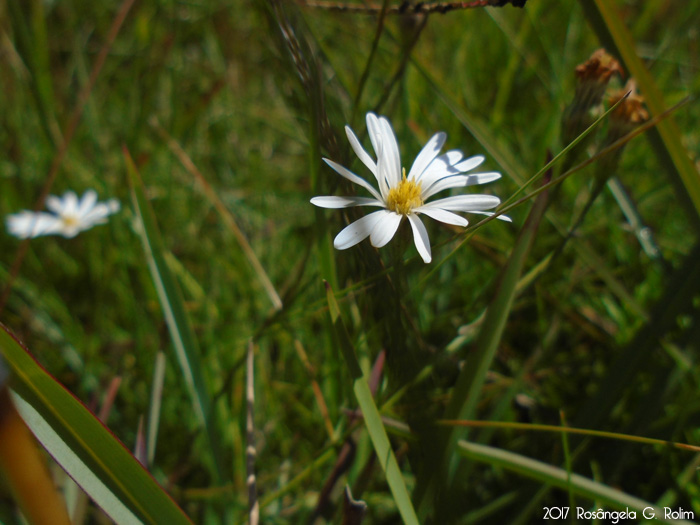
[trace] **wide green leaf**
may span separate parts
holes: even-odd
[[[27,424],[44,448],[102,509],[118,524],[156,523],[183,524],[191,523],[189,519],[115,436],[67,390],[44,370],[24,347],[0,323],[0,350],[12,373],[10,384],[18,410]]]

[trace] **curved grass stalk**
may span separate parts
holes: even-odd
[[[679,449],[694,452],[700,452],[700,446],[696,446],[688,444],[640,436],[636,436],[620,433],[587,429],[574,427],[539,424],[520,423],[514,422],[480,421],[473,420],[438,420],[437,425],[469,427],[476,428],[497,428],[530,431],[534,431],[549,432],[567,434],[577,434],[592,437],[598,437],[628,441],[642,444],[668,446]]]

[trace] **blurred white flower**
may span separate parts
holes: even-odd
[[[484,156],[476,156],[465,159],[460,151],[454,150],[438,155],[446,139],[446,134],[442,132],[435,134],[418,154],[407,176],[401,165],[398,144],[391,125],[387,119],[368,112],[366,117],[368,133],[377,158],[376,163],[364,149],[349,125],[344,128],[354,152],[374,175],[379,187],[379,192],[365,180],[342,166],[328,159],[322,159],[340,175],[366,189],[373,197],[357,197],[321,196],[312,198],[310,203],[323,208],[343,208],[357,206],[376,206],[384,209],[369,214],[352,223],[341,231],[334,240],[334,247],[341,250],[352,247],[369,236],[371,244],[376,247],[382,247],[392,239],[405,216],[412,227],[414,242],[419,254],[426,263],[431,262],[431,250],[427,231],[417,214],[423,214],[444,223],[467,227],[467,219],[452,212],[466,212],[493,215],[483,210],[494,208],[499,205],[501,199],[490,195],[463,195],[448,197],[426,203],[428,198],[446,189],[488,183],[501,177],[500,173],[493,172],[462,175],[482,164]],[[498,216],[501,220],[511,221],[507,216]]]
[[[112,199],[105,202],[97,202],[97,193],[93,190],[87,190],[80,200],[73,191],[66,191],[62,197],[51,195],[47,197],[46,206],[53,213],[25,211],[6,216],[6,225],[10,234],[23,239],[36,237],[44,235],[61,235],[68,238],[72,238],[82,231],[89,229],[96,225],[106,223],[108,216],[116,212],[121,208],[118,200]]]

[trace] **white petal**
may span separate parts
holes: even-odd
[[[485,161],[485,156],[477,155],[466,159],[453,166],[462,173],[469,171],[477,167]]]
[[[72,191],[66,191],[63,196],[62,201],[62,205],[61,212],[58,214],[74,215],[77,213],[78,207],[78,199],[76,194]]]
[[[417,180],[421,181],[425,188],[436,181],[447,176],[459,175],[461,172],[453,167],[460,162],[463,156],[461,151],[457,150],[453,150],[435,158],[428,166]]]
[[[376,213],[384,213],[371,231],[370,240],[372,246],[379,248],[385,246],[394,236],[398,228],[403,216],[394,212],[384,210]]]
[[[51,211],[58,215],[62,213],[64,209],[64,204],[62,198],[54,195],[49,195],[46,199],[46,207]]]
[[[461,150],[451,150],[436,158],[434,162],[441,161],[449,165],[450,166],[454,166],[460,162],[461,162],[463,158],[463,154]]]
[[[420,177],[431,162],[437,157],[445,142],[447,137],[444,132],[440,132],[433,135],[417,156],[411,168],[407,178],[411,180],[415,179],[420,181]]]
[[[334,209],[345,208],[355,206],[384,206],[383,203],[373,198],[359,197],[325,196],[319,196],[311,199],[310,202],[318,207]]]
[[[359,185],[366,189],[379,201],[384,201],[380,195],[375,188],[374,188],[366,181],[360,177],[351,172],[346,168],[334,162],[329,159],[324,158],[323,160],[332,168],[338,173],[342,176],[354,183]]]
[[[105,203],[101,202],[96,204],[83,216],[78,219],[82,230],[88,229],[97,224],[103,224],[107,222],[107,217],[113,213],[109,206]]]
[[[382,136],[378,134],[376,138],[378,151],[377,172],[377,177],[380,190],[383,200],[386,202],[392,186],[394,177],[389,168],[389,164],[383,152],[382,145]]]
[[[490,172],[488,173],[465,175],[457,175],[446,177],[437,181],[431,186],[422,191],[422,198],[424,201],[431,196],[446,189],[459,187],[463,187],[491,182],[500,178],[501,174],[497,172]]]
[[[343,229],[334,239],[334,246],[336,249],[343,250],[351,247],[360,242],[369,236],[376,224],[383,216],[386,210],[381,210],[369,214],[352,223]]]
[[[512,223],[512,219],[508,216],[504,215],[500,215],[496,217],[496,219]],[[493,212],[479,211],[471,211],[470,213],[480,214],[482,215],[491,216],[496,214]]]
[[[496,207],[500,204],[500,198],[489,195],[460,195],[437,200],[423,205],[423,207],[436,208],[440,208],[445,210],[454,211],[473,212]]]
[[[393,130],[388,120],[384,117],[380,117],[379,122],[382,140],[381,146],[382,150],[382,157],[386,164],[386,176],[390,187],[393,187],[399,183],[402,177],[400,156],[398,144]]]
[[[351,128],[346,125],[345,128],[346,134],[353,150],[358,157],[376,177],[377,175],[377,168],[376,163],[371,157],[364,149],[360,143],[358,139]]]
[[[19,213],[6,216],[6,225],[10,234],[22,239],[30,238],[34,238],[38,236],[52,234],[56,232],[60,225],[60,220],[53,215],[43,212],[37,212],[23,211]]]
[[[92,210],[95,205],[97,201],[97,193],[93,190],[87,190],[78,204],[77,213],[81,217],[86,215]]]
[[[484,173],[478,173],[467,175],[467,186],[482,184],[490,183],[501,178],[501,173],[497,172],[486,172]]]
[[[366,121],[368,133],[377,158],[381,157],[380,156],[381,148],[381,132],[379,122],[377,116],[373,113],[369,112],[366,116]]]
[[[431,249],[428,234],[426,229],[419,217],[415,214],[409,214],[408,217],[413,233],[414,241],[417,251],[425,263],[430,263],[432,259],[431,254]]]
[[[467,219],[449,211],[443,210],[445,209],[420,207],[414,210],[415,212],[424,214],[438,221],[448,224],[465,227],[469,224]]]

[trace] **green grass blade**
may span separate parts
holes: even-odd
[[[186,314],[180,290],[166,263],[164,246],[150,205],[145,196],[143,182],[129,154],[125,149],[125,157],[130,185],[134,210],[141,222],[140,234],[152,278],[154,282],[180,367],[192,401],[197,417],[205,428],[212,456],[214,471],[218,478],[222,478],[221,465],[223,465],[215,422],[215,413],[212,409],[211,397],[208,391],[199,349]]]
[[[0,351],[13,373],[10,384],[18,410],[29,427],[47,451],[116,523],[159,523],[186,524],[191,522],[182,511],[111,432],[70,393],[44,370],[7,330],[4,326],[0,324]]]
[[[693,523],[685,520],[664,519],[664,509],[654,504],[629,495],[611,487],[574,473],[569,473],[565,470],[507,451],[492,447],[464,441],[459,441],[458,446],[459,453],[466,458],[509,470],[530,478],[566,491],[570,489],[577,496],[584,497],[614,508],[625,509],[636,512],[638,518],[642,518],[642,513],[646,508],[646,516],[650,516],[653,511],[657,520],[677,524]]]
[[[575,427],[528,423],[475,420],[459,420],[455,421],[443,420],[438,423],[450,426],[462,426],[469,427],[531,431],[536,431],[556,433],[570,435],[570,434],[612,439],[642,444],[676,448],[689,451],[700,452],[700,447],[684,443],[675,442],[659,439],[620,433],[580,428]]]
[[[17,47],[31,73],[31,91],[36,101],[42,125],[47,136],[54,146],[58,147],[62,139],[60,130],[56,118],[55,107],[56,107],[51,76],[46,23],[46,15],[43,2],[29,2],[24,5],[20,2],[13,2],[8,4],[9,19],[16,37]]]
[[[519,279],[542,216],[546,208],[547,193],[541,193],[531,210],[528,218],[512,251],[511,255],[498,283],[496,293],[489,307],[476,344],[477,353],[473,361],[477,365],[465,367],[459,377],[447,408],[446,413],[449,419],[470,419],[474,412],[486,374],[490,366],[501,338],[516,292]]]
[[[636,52],[634,39],[617,12],[614,4],[606,0],[581,0],[580,3],[589,21],[603,43],[622,60],[626,69],[635,80],[653,116],[662,114],[666,107],[660,89]],[[671,176],[676,189],[683,188],[692,204],[693,218],[696,222],[700,214],[700,176],[683,144],[680,131],[673,118],[666,118],[649,132],[650,141],[661,163]],[[680,195],[687,201],[681,190]]]
[[[341,347],[341,352],[352,377],[353,381],[353,389],[363,416],[367,430],[380,463],[385,473],[392,494],[400,514],[405,524],[418,524],[419,522],[413,507],[410,497],[390,443],[379,412],[366,379],[363,375],[352,344],[331,287],[326,283],[326,290],[332,323]]]
[[[148,420],[146,448],[148,466],[152,465],[155,456],[156,444],[161,412],[162,404],[163,386],[165,374],[166,357],[164,353],[159,351],[156,356],[154,370]]]

